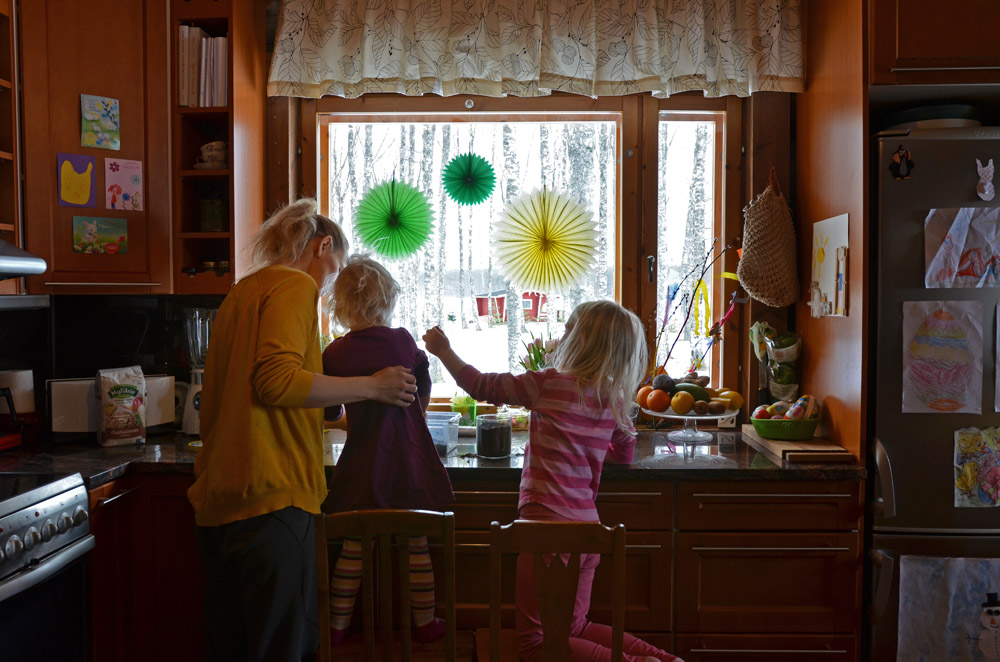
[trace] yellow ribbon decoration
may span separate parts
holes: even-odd
[[[699,280],[695,288],[694,295],[695,299],[694,304],[694,329],[695,335],[700,335],[709,336],[711,328],[711,318],[710,303],[707,286],[704,280]],[[703,315],[704,323],[704,334],[698,334],[698,320],[700,315],[702,315],[702,301],[704,305]]]

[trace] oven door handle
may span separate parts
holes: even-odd
[[[63,570],[95,547],[95,538],[91,533],[87,536],[70,544],[34,566],[23,569],[13,576],[0,582],[0,603],[5,600],[47,580]]]

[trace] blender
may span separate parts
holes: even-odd
[[[190,382],[183,414],[181,431],[185,434],[198,435],[200,431],[200,406],[204,367],[208,349],[211,328],[217,309],[197,308],[191,308],[184,311],[184,323],[192,369]]]

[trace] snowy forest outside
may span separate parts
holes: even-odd
[[[523,344],[535,338],[559,338],[571,309],[583,301],[615,298],[616,238],[620,226],[617,196],[621,169],[617,159],[618,126],[615,121],[503,121],[500,117],[468,122],[396,121],[359,122],[330,120],[328,145],[323,156],[327,161],[330,217],[341,223],[351,240],[352,252],[366,252],[383,262],[399,283],[402,291],[392,325],[407,328],[419,343],[424,329],[441,324],[459,354],[482,371],[522,371]],[[682,120],[660,122],[658,211],[657,320],[652,325],[659,331],[668,285],[677,283],[681,294],[692,291],[696,283],[680,281],[701,262],[714,237],[715,122]],[[494,226],[508,202],[543,187],[569,195],[591,212],[601,241],[593,267],[584,281],[565,291],[527,293],[512,287],[493,259],[490,240]],[[388,260],[361,243],[353,229],[354,211],[367,189],[394,177],[426,193],[434,212],[434,232],[417,254],[402,260]],[[440,175],[451,158],[470,151],[488,160],[497,175],[496,189],[483,203],[463,207],[447,196]],[[670,374],[682,373],[702,351],[689,323],[671,358]],[[432,356],[433,396],[451,397],[457,390],[454,381]],[[660,345],[661,363],[685,316],[678,296]],[[713,283],[706,277],[709,297]]]

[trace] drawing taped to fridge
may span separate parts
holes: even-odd
[[[924,220],[925,287],[932,288],[1000,287],[1000,208],[963,208],[931,209]]]
[[[906,413],[982,413],[982,304],[978,301],[908,301],[903,303],[903,366],[902,411]]]

